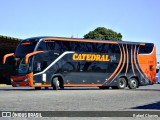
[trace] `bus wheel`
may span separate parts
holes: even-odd
[[[35,90],[41,90],[41,87],[35,87]]]
[[[128,85],[129,89],[136,89],[138,86],[138,82],[136,78],[131,78],[129,81]]]
[[[52,83],[53,90],[58,90],[60,86],[60,81],[59,83],[58,77],[54,77],[56,78],[53,78]]]
[[[125,88],[127,83],[126,84],[126,79],[124,78],[120,78],[118,82],[118,88],[120,89],[124,89]]]

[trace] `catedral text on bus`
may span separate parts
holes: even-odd
[[[7,65],[7,59],[13,58],[13,70],[11,76],[11,83],[13,87],[26,86],[35,87],[35,89],[40,89],[43,87],[53,87],[54,91],[60,88],[77,86],[92,86],[101,88],[105,89],[110,87],[114,88],[123,89],[128,86],[131,89],[135,89],[140,86],[152,84],[156,83],[156,46],[152,43],[129,42],[123,41],[117,42],[119,41],[95,40],[70,38],[50,37],[35,37],[22,40],[20,44],[17,47],[15,53],[6,54],[3,59],[3,63]]]

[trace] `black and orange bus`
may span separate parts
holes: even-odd
[[[33,38],[25,39],[20,42],[16,49],[15,53],[6,54],[3,59],[3,63],[5,64],[8,57],[13,57],[14,61],[13,71],[11,77],[11,83],[13,87],[26,86],[35,87],[35,89],[40,89],[43,87],[47,88],[51,86],[55,90],[66,87],[91,86],[98,87],[101,89],[105,89],[110,87],[119,89],[123,89],[128,86],[131,89],[135,89],[140,86],[152,84],[156,83],[156,46],[152,43],[135,42],[121,41],[93,40],[87,39],[71,38],[49,37],[35,37]]]

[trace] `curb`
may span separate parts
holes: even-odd
[[[6,84],[0,84],[0,88],[2,86],[9,86]]]

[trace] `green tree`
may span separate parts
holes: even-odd
[[[84,35],[84,39],[90,39],[105,40],[120,40],[121,41],[122,40],[122,36],[121,33],[118,33],[110,29],[108,29],[104,27],[97,27],[95,30],[91,31],[88,33]]]

